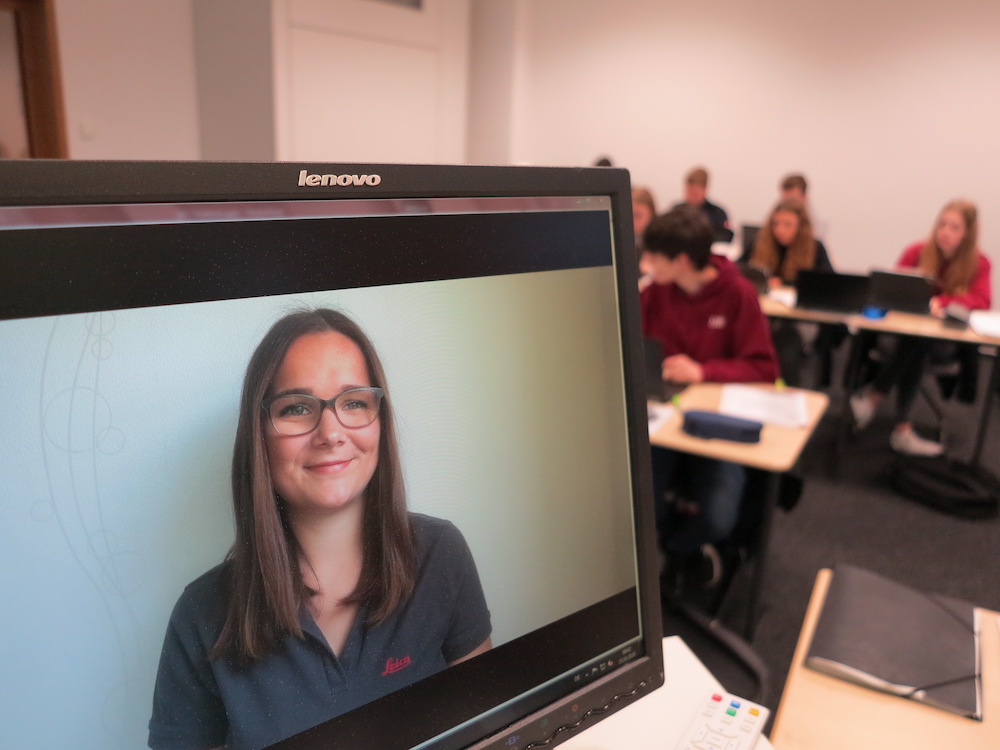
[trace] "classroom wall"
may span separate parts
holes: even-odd
[[[421,10],[370,0],[190,0],[55,0],[71,158],[362,161],[461,163],[465,161],[469,23],[469,0],[424,0]]]
[[[981,206],[983,248],[1000,262],[1000,197],[992,167],[1000,161],[1000,98],[995,95],[1000,66],[1000,4],[958,0],[945,6],[925,0],[872,3],[854,0],[833,4],[803,3],[792,0],[709,0],[699,3],[657,2],[650,0],[550,0],[517,5],[520,42],[513,58],[531,74],[517,78],[518,88],[508,98],[513,123],[507,162],[564,165],[589,164],[604,153],[632,171],[634,183],[650,185],[662,207],[680,198],[683,172],[699,163],[712,171],[711,196],[728,209],[734,223],[759,223],[773,203],[782,174],[803,170],[810,180],[814,210],[828,223],[827,242],[838,265],[852,269],[892,263],[904,245],[927,234],[939,207],[951,197],[968,196]]]
[[[53,0],[62,76],[69,155],[75,159],[197,159],[200,155],[191,2],[187,0]]]
[[[335,142],[337,159],[406,160],[426,160],[428,148],[442,152],[441,161],[462,161],[463,134],[468,142],[464,160],[480,163],[588,164],[604,153],[632,171],[634,183],[649,185],[663,207],[680,197],[682,173],[697,163],[712,170],[711,196],[728,209],[734,224],[761,222],[776,196],[776,182],[787,171],[803,171],[809,176],[814,210],[827,225],[827,243],[838,266],[847,269],[891,264],[904,244],[925,236],[940,205],[954,196],[967,196],[980,204],[982,248],[1000,260],[1000,198],[990,166],[1000,161],[1000,98],[993,95],[1000,68],[1000,4],[957,0],[944,9],[928,1],[889,0],[874,6],[857,0],[822,6],[777,0],[748,4],[727,0],[688,4],[650,0],[547,0],[543,2],[471,0],[467,93],[463,75],[452,72],[437,91],[448,100],[448,128],[431,147],[422,128],[403,129],[380,150],[377,144]],[[54,0],[72,158],[202,158],[197,72],[191,0]],[[380,96],[378,85],[352,89],[359,110]],[[295,153],[295,158],[332,158],[332,154]],[[468,93],[468,119],[462,110]]]
[[[275,102],[273,86],[272,17],[270,0],[202,0],[193,3],[193,31],[201,158],[208,160],[272,160],[276,159]]]
[[[2,101],[17,101],[20,96],[21,86],[21,76],[18,60],[16,46],[8,41],[15,39],[15,30],[13,14],[8,12],[0,12],[0,96]],[[22,106],[0,106],[0,158],[24,158],[28,153],[27,131]]]
[[[469,27],[469,0],[423,0],[419,10],[382,0],[271,0],[274,14],[274,71],[278,160],[438,163],[465,162]]]

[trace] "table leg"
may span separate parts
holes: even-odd
[[[985,396],[983,408],[978,427],[975,445],[971,459],[971,466],[978,466],[989,421],[989,417],[993,404],[993,400],[997,395],[1000,388],[1000,348],[994,353],[990,376]]]
[[[765,495],[761,516],[751,588],[744,631],[745,641],[752,642],[761,608],[760,601],[763,591],[774,511],[777,506],[780,487],[781,473],[775,472],[767,472]]]
[[[870,338],[861,331],[852,331],[850,338],[850,346],[847,361],[844,368],[843,374],[841,402],[834,447],[829,460],[829,471],[830,475],[836,475],[840,461],[846,449],[846,444],[853,428],[853,416],[850,406],[850,398],[858,389],[865,347],[870,343]]]

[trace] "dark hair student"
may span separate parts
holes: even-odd
[[[407,511],[392,411],[384,370],[367,335],[345,314],[326,308],[289,313],[274,324],[251,356],[244,379],[232,465],[235,540],[224,562],[187,586],[171,615],[158,672],[150,730],[151,748],[262,748],[489,649],[490,618],[472,556],[460,532],[449,522]]]
[[[712,227],[702,213],[696,208],[682,204],[665,213],[654,218],[648,225],[644,234],[644,245],[648,252],[662,255],[671,261],[680,255],[686,255],[695,270],[701,270],[707,267],[712,254],[711,249],[713,241]]]

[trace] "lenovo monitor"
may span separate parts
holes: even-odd
[[[0,622],[5,743],[15,747],[105,750],[153,748],[533,748],[555,744],[659,686],[663,669],[629,180],[625,170],[314,164],[40,162],[0,162],[0,487],[0,558],[5,615]]]

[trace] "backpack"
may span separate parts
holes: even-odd
[[[1000,480],[981,467],[964,463],[942,456],[938,457],[902,457],[893,465],[890,481],[895,490],[905,496],[942,512],[969,519],[984,519],[996,516],[1000,507]]]

